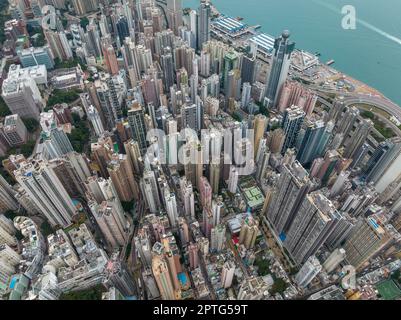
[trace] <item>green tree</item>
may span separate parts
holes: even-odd
[[[20,147],[20,152],[27,158],[31,156],[35,147],[36,143],[36,141],[34,140],[30,140],[32,141],[29,141]]]
[[[36,132],[39,126],[39,122],[36,119],[32,118],[24,118],[26,119],[22,119],[22,120],[28,131],[29,132],[31,133]]]
[[[273,295],[277,293],[282,294],[283,294],[286,289],[287,289],[288,285],[284,280],[280,278],[276,278],[272,287],[270,291],[271,294]]]
[[[1,96],[0,97],[0,117],[4,117],[11,114],[11,113],[7,105]]]
[[[81,290],[67,293],[63,293],[60,297],[60,300],[101,300],[102,296],[102,293],[106,292],[106,290],[104,286],[100,284],[96,286],[85,290]]]
[[[52,227],[46,219],[40,226],[41,232],[44,237],[46,237],[54,233],[54,231]]]
[[[85,30],[86,30],[86,27],[89,23],[89,19],[87,17],[83,17],[82,19],[81,17],[80,23],[81,27]]]

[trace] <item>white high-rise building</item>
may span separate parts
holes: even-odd
[[[19,205],[14,196],[15,194],[14,190],[12,188],[4,178],[0,174],[0,213],[4,213],[5,211],[10,210],[16,211],[18,209]]]
[[[177,204],[175,196],[175,194],[171,192],[167,188],[165,191],[165,198],[166,208],[167,214],[169,218],[170,224],[173,227],[177,226],[178,215],[177,208]]]
[[[0,216],[0,243],[4,243],[10,246],[14,246],[17,245],[17,240],[15,236],[16,231],[11,220],[7,219],[2,213]]]
[[[300,287],[306,288],[322,269],[322,267],[320,263],[316,257],[311,255],[302,267],[295,277],[295,281],[297,282]]]
[[[181,178],[180,183],[181,195],[184,205],[185,212],[186,216],[192,218],[190,219],[195,219],[195,213],[194,198],[193,187],[191,182],[185,177],[185,176]]]
[[[224,247],[226,240],[226,229],[225,225],[221,224],[220,224],[215,227],[211,229],[211,233],[210,250],[213,252],[220,252]]]
[[[234,275],[235,269],[235,264],[233,261],[229,260],[224,263],[221,275],[221,279],[222,287],[224,287],[226,289],[231,287]]]
[[[345,260],[346,256],[346,251],[342,248],[337,248],[337,249],[333,251],[323,264],[323,268],[325,269],[327,273],[331,273],[333,271],[339,266],[341,262]]]
[[[88,107],[87,113],[88,119],[89,119],[95,132],[96,136],[101,136],[101,134],[105,131],[101,120],[100,115],[96,108],[92,105]]]
[[[238,178],[238,171],[235,166],[232,165],[230,169],[229,179],[227,185],[228,183],[228,190],[233,194],[235,194],[237,192]]]
[[[49,221],[51,225],[65,227],[71,224],[72,218],[76,213],[76,209],[70,197],[58,178],[46,161],[40,160],[33,160],[28,162],[22,163],[19,169],[15,171],[15,177],[22,187],[27,193],[40,211]]]

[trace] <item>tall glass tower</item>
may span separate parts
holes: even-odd
[[[286,80],[290,64],[290,60],[291,54],[295,47],[295,43],[289,41],[290,34],[289,31],[285,30],[280,37],[275,40],[274,48],[274,52],[272,60],[272,65],[269,77],[267,83],[266,93],[265,96],[268,100],[268,106],[273,108],[276,104],[277,98],[280,92],[282,86]]]

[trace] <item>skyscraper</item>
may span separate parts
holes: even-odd
[[[235,269],[235,264],[233,261],[229,260],[225,262],[222,269],[221,278],[222,287],[226,289],[231,287],[234,275]]]
[[[147,132],[144,117],[144,112],[141,106],[137,101],[131,105],[131,109],[128,110],[128,120],[131,127],[133,139],[138,142],[139,148],[142,156],[146,153],[147,149]]]
[[[294,147],[301,129],[305,116],[304,111],[300,108],[296,106],[292,106],[291,108],[286,109],[283,119],[282,124],[283,129],[285,134],[285,138],[281,152],[283,155],[288,148],[292,148]]]
[[[239,243],[244,245],[246,249],[251,249],[254,247],[257,235],[258,235],[259,231],[258,225],[258,221],[254,219],[250,216],[246,216],[248,217],[245,217],[242,223],[239,239]]]
[[[72,218],[76,213],[75,207],[69,195],[51,168],[43,161],[32,161],[21,164],[20,168],[16,172],[15,177],[22,187],[29,195],[32,200],[42,213],[49,221],[52,226],[60,226],[65,227],[71,224]]]
[[[295,280],[300,287],[305,288],[307,287],[320,271],[321,271],[322,267],[318,260],[315,256],[312,256],[308,258],[308,259],[304,264],[296,275]]]
[[[369,217],[364,219],[359,220],[358,224],[354,227],[351,233],[345,243],[344,248],[346,252],[346,259],[348,263],[357,269],[359,269],[375,254],[386,245],[391,238],[389,234],[383,226],[373,217]]]
[[[152,260],[152,271],[156,281],[159,290],[163,300],[173,300],[177,299],[176,291],[174,289],[173,283],[170,275],[167,263],[165,259],[159,256],[154,256]]]
[[[303,165],[310,164],[315,158],[323,156],[326,147],[328,142],[331,135],[331,128],[327,124],[327,128],[323,121],[319,120],[315,122],[308,122],[305,134],[302,140],[301,146],[297,154],[297,160]]]
[[[296,263],[300,264],[306,261],[311,256],[316,253],[319,248],[323,245],[335,227],[337,223],[341,220],[341,216],[336,209],[331,201],[326,198],[319,190],[306,196],[301,204],[299,209],[296,213],[293,222],[290,227],[285,240],[284,245],[288,250]]]
[[[282,172],[272,195],[267,211],[267,218],[271,225],[278,235],[284,235],[292,223],[294,217],[305,197],[312,187],[312,183],[309,178],[308,172],[296,161],[289,165],[284,165]]]
[[[123,216],[123,212],[117,213],[117,210],[121,209],[113,202],[103,201],[100,205],[95,202],[89,202],[89,206],[94,217],[100,229],[109,245],[111,249],[116,249],[125,245],[125,244],[128,239],[128,233],[125,232],[126,226],[120,217]]]
[[[201,3],[199,8],[198,9],[198,34],[197,38],[198,42],[198,50],[201,50],[205,42],[209,41],[210,37],[210,29],[211,9],[210,4],[205,0],[201,0]]]
[[[268,103],[270,107],[276,107],[277,99],[283,85],[286,80],[289,69],[290,63],[291,54],[295,47],[295,43],[289,41],[290,34],[289,31],[285,30],[280,37],[275,40],[274,48],[273,59],[269,76],[267,83],[266,95],[264,96],[268,99]]]
[[[133,171],[127,155],[119,154],[113,154],[111,160],[108,164],[107,169],[115,187],[119,197],[122,202],[128,202],[139,199],[139,189],[133,173]]]
[[[174,34],[178,36],[179,34],[179,29],[182,25],[183,24],[182,17],[183,14],[182,9],[182,0],[167,0],[167,17],[169,24],[169,28],[174,31]]]

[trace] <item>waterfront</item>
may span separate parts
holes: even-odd
[[[298,48],[321,53],[321,61],[325,62],[331,59],[335,60],[333,67],[375,88],[401,106],[401,45],[396,40],[401,37],[401,22],[397,16],[401,10],[401,0],[387,0],[381,1],[379,6],[376,0],[252,0],[214,0],[213,3],[220,12],[235,17],[243,17],[245,23],[252,25],[258,24],[262,26],[261,31],[265,32],[274,36],[279,35],[283,29],[288,28],[292,33],[292,37]],[[344,30],[341,26],[342,16],[340,10],[346,4],[354,5],[357,12],[357,18],[364,22],[358,22],[356,30]],[[199,5],[199,0],[183,0],[183,6],[195,8]],[[391,35],[396,39],[389,39]]]

